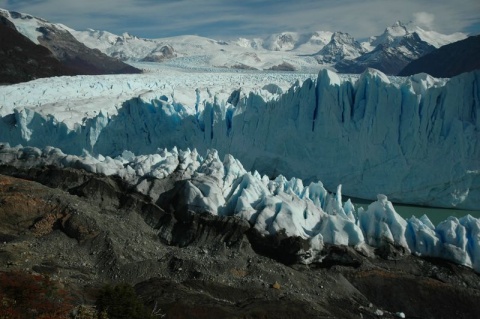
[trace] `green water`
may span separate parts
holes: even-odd
[[[459,218],[463,217],[469,214],[470,215],[476,218],[480,218],[480,210],[473,211],[469,210],[464,210],[452,208],[438,208],[426,207],[393,203],[396,212],[400,215],[405,219],[409,219],[411,216],[415,216],[418,218],[425,214],[431,220],[434,225],[437,225],[441,222],[445,220],[450,216],[453,216]],[[369,204],[373,202],[373,200],[371,201],[359,199],[355,199],[351,198],[352,202],[357,210],[359,207],[363,207],[366,210]]]

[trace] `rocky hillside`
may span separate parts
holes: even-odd
[[[315,318],[472,318],[480,312],[480,276],[470,269],[444,261],[406,255],[391,245],[376,249],[376,258],[368,258],[351,248],[343,246],[325,246],[323,261],[307,267],[291,259],[301,247],[301,241],[294,238],[286,239],[281,235],[262,237],[245,221],[232,217],[221,217],[208,214],[180,214],[155,204],[149,198],[134,191],[120,179],[93,174],[80,170],[49,167],[26,170],[2,165],[0,169],[0,271],[19,270],[47,275],[61,281],[63,286],[75,296],[74,304],[90,304],[95,300],[98,289],[106,283],[128,283],[133,285],[146,306],[165,318],[227,318],[289,318],[296,316]],[[165,200],[161,206],[169,206]]]
[[[462,73],[480,69],[480,59],[477,58],[480,54],[480,34],[451,44],[446,45],[408,64],[399,74],[401,76],[407,76],[420,73],[427,73],[435,77],[452,77]]]
[[[46,48],[40,45],[35,44],[16,30],[14,25],[4,17],[0,16],[0,66],[0,84],[15,83],[29,81],[38,78],[65,75],[71,75],[75,74],[73,70],[68,68],[55,58],[51,52]]]

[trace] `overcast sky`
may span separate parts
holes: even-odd
[[[219,39],[260,36],[285,31],[307,32],[322,30],[347,32],[359,39],[381,34],[385,28],[398,20],[405,22],[412,21],[425,28],[448,34],[459,31],[474,34],[480,34],[480,0],[238,0],[56,0],[0,0],[0,8],[27,13],[43,18],[55,23],[62,23],[77,30],[93,29],[110,31],[116,34],[127,32],[141,37],[154,38],[188,34],[192,34]]]

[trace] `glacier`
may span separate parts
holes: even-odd
[[[281,96],[265,101],[261,94],[239,89],[233,92],[228,99],[221,99],[211,90],[195,90],[191,104],[195,106],[196,112],[167,96],[157,97],[147,94],[125,101],[114,115],[101,113],[72,128],[52,116],[38,113],[33,108],[15,109],[0,120],[0,141],[43,148],[50,145],[79,156],[84,149],[92,154],[119,156],[125,149],[137,154],[155,153],[160,148],[197,149],[201,154],[210,149],[216,149],[220,155],[231,154],[240,160],[247,170],[260,172],[272,178],[280,174],[289,178],[296,176],[307,182],[321,180],[326,189],[334,191],[339,183],[343,185],[342,192],[350,196],[373,200],[380,192],[395,202],[440,207],[456,207],[475,210],[480,206],[480,70],[449,79],[436,79],[424,74],[403,78],[388,77],[376,70],[369,69],[359,77],[340,76],[331,71],[321,70],[316,80],[306,79],[301,85],[299,81]]]
[[[319,181],[304,185],[301,179],[294,178],[288,179],[281,175],[272,180],[256,171],[248,172],[237,159],[227,153],[221,161],[217,150],[209,150],[203,158],[196,150],[162,149],[155,153],[135,156],[131,151],[126,151],[114,158],[100,155],[93,156],[87,152],[82,155],[67,155],[57,148],[13,147],[3,143],[0,147],[0,163],[23,169],[39,168],[48,166],[82,169],[92,173],[119,176],[162,207],[168,206],[177,214],[203,213],[207,212],[215,215],[234,216],[244,219],[263,236],[282,234],[303,239],[306,244],[297,252],[300,262],[307,264],[322,262],[324,244],[345,245],[352,246],[364,255],[374,256],[373,249],[388,245],[402,248],[404,252],[420,256],[441,258],[470,267],[480,273],[480,220],[469,215],[459,219],[452,216],[435,227],[425,215],[419,218],[413,217],[407,220],[397,214],[392,204],[385,195],[378,195],[376,200],[365,210],[361,207],[357,212],[350,200],[342,202],[342,185],[338,186],[335,194],[329,193]]]

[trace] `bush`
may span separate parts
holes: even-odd
[[[95,306],[91,305],[87,305],[83,304],[78,306],[72,311],[71,315],[71,319],[109,319],[107,314],[105,313],[107,312],[98,313]]]
[[[109,285],[105,286],[100,292],[99,296],[96,302],[96,306],[98,313],[106,313],[109,319],[148,319],[153,317],[138,297],[132,286],[128,284],[120,284],[113,287]]]
[[[35,275],[19,271],[14,271],[10,272],[4,272],[0,273],[0,319],[21,319],[26,318],[49,319],[55,319],[68,318],[70,312],[73,307],[71,304],[71,298],[65,290],[59,288],[57,284],[48,277],[40,275]]]

